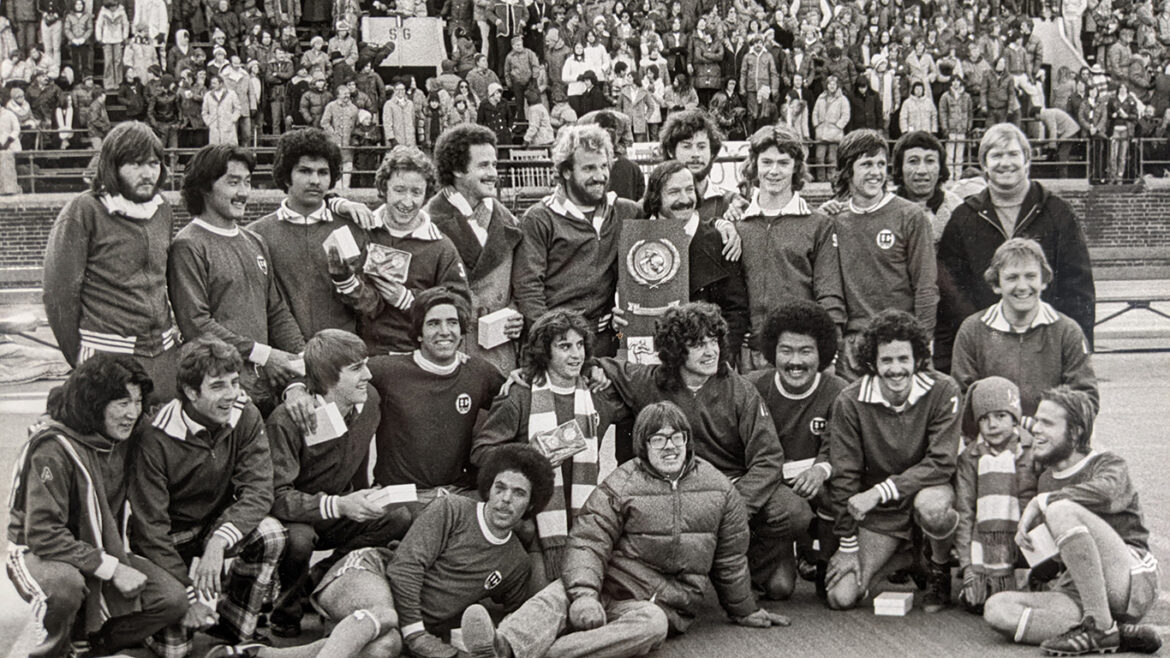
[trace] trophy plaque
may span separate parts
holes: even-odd
[[[627,350],[627,360],[636,363],[657,363],[656,349],[653,343],[655,320],[671,307],[686,303],[689,299],[689,278],[688,251],[690,238],[685,233],[682,225],[674,222],[645,220],[627,220],[623,223],[619,246],[619,275],[618,290],[620,305],[629,324],[622,330],[624,346]]]

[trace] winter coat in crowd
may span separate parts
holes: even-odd
[[[391,97],[384,105],[382,111],[382,122],[386,145],[394,145],[417,146],[417,122],[415,105],[408,98]]]
[[[232,90],[223,87],[217,91],[208,91],[203,99],[202,118],[209,131],[208,144],[238,144],[237,121],[245,113],[238,97]]]
[[[850,102],[839,90],[834,93],[826,92],[821,94],[817,99],[813,109],[812,120],[816,139],[820,141],[839,142],[843,139],[845,129],[850,119]]]

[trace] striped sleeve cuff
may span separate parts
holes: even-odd
[[[878,490],[880,498],[880,502],[883,503],[899,499],[900,495],[898,490],[892,479],[888,478],[873,487]]]
[[[416,634],[424,632],[426,630],[423,622],[419,621],[402,626],[401,632],[404,639]]]
[[[228,550],[243,539],[243,535],[234,524],[227,522],[216,529],[213,535],[224,539],[227,543]]]
[[[256,342],[253,345],[252,349],[248,357],[248,361],[260,366],[265,366],[271,354],[272,349],[270,346]]]
[[[118,559],[111,555],[103,552],[100,566],[95,570],[94,575],[103,581],[107,581],[112,579],[119,564]]]
[[[356,275],[351,274],[348,278],[342,281],[335,281],[334,284],[337,292],[344,295],[351,294],[359,288],[359,282]]]
[[[839,550],[844,553],[856,553],[859,549],[858,539],[856,535],[840,538]]]
[[[348,203],[347,199],[340,196],[334,196],[329,198],[325,202],[326,206],[332,213],[341,214],[346,203]]]
[[[340,518],[339,503],[340,497],[336,495],[323,495],[320,500],[319,505],[319,510],[323,519],[335,519]]]
[[[824,472],[826,477],[832,477],[832,465],[828,462],[819,462],[814,464],[814,467],[820,467]]]
[[[397,309],[405,311],[410,309],[414,302],[414,294],[407,288],[403,287],[403,293],[399,300],[395,305]]]
[[[189,605],[194,605],[198,600],[198,596],[194,587],[189,585],[185,589],[186,597]]]

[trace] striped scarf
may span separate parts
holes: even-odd
[[[990,594],[1016,589],[1013,570],[1017,555],[1014,539],[1021,513],[1016,470],[1017,445],[994,455],[985,449],[977,462],[977,486],[976,517],[971,544],[971,568],[975,578],[976,600],[969,603],[982,604]]]
[[[574,395],[574,419],[586,440],[587,448],[572,457],[571,474],[572,481],[568,485],[567,496],[562,466],[554,468],[554,489],[548,504],[535,518],[547,576],[550,580],[559,578],[568,542],[568,530],[569,510],[574,514],[579,511],[598,483],[600,464],[597,432],[598,416],[594,407],[591,394],[584,380],[577,378]],[[555,405],[555,397],[546,377],[541,385],[534,383],[531,392],[531,407],[528,422],[528,436],[530,441],[539,434],[555,430],[558,426]]]

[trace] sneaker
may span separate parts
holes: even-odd
[[[1111,629],[1101,630],[1097,628],[1096,620],[1091,616],[1085,616],[1081,623],[1062,634],[1044,641],[1040,645],[1042,650],[1048,655],[1061,656],[1077,656],[1092,653],[1114,653],[1120,649],[1121,639],[1120,633],[1115,623]]]
[[[949,566],[936,563],[928,559],[927,574],[927,583],[926,592],[923,598],[923,608],[925,612],[934,613],[943,610],[951,605],[951,575]]]
[[[1120,650],[1126,652],[1153,654],[1159,651],[1163,644],[1160,634],[1150,626],[1138,624],[1118,624],[1120,636]]]
[[[260,650],[266,646],[259,643],[242,643],[244,644],[232,645],[221,644],[212,646],[204,656],[204,658],[252,658],[259,655]]]
[[[509,658],[513,655],[508,645],[496,632],[495,626],[487,610],[482,605],[476,604],[467,608],[462,615],[461,626],[463,644],[468,655],[472,658]]]

